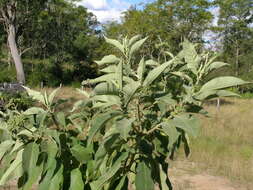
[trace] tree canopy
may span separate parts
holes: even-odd
[[[17,62],[23,65],[27,83],[31,85],[38,85],[42,82],[52,86],[62,84],[80,83],[82,80],[95,77],[100,74],[94,61],[99,59],[112,51],[105,42],[103,36],[119,39],[122,35],[131,37],[137,34],[141,34],[148,37],[145,46],[147,47],[140,51],[140,55],[147,55],[160,61],[169,58],[168,51],[174,54],[178,53],[181,48],[181,44],[185,39],[198,44],[199,50],[209,48],[206,42],[206,38],[212,46],[216,42],[209,37],[210,32],[216,39],[219,48],[211,49],[221,55],[222,61],[230,63],[232,66],[220,72],[230,72],[230,74],[238,75],[251,80],[252,62],[253,40],[252,21],[252,0],[190,0],[186,1],[182,0],[157,0],[150,3],[144,3],[141,7],[134,5],[124,12],[122,16],[122,20],[118,22],[99,23],[96,17],[83,6],[77,6],[76,1],[58,0],[40,0],[36,1],[28,0],[0,0],[1,19],[0,32],[0,44],[1,48],[0,59],[0,67],[5,69],[1,69],[0,74],[0,81],[11,81],[15,80],[15,70],[17,70]],[[9,9],[14,13],[15,19],[11,22],[3,18],[8,6],[13,8]],[[13,26],[13,40],[10,42],[10,22]],[[15,52],[10,44],[16,44],[17,56]],[[16,69],[12,66],[16,64]],[[15,59],[19,56],[20,60]]]

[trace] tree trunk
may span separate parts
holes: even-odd
[[[238,41],[236,41],[236,59],[235,57],[236,61],[235,59],[236,68],[235,75],[238,76],[239,74],[239,48]]]
[[[8,42],[10,49],[12,57],[14,61],[15,66],[17,75],[17,79],[19,83],[25,84],[25,76],[23,66],[20,55],[18,51],[16,40],[15,26],[13,24],[9,24],[8,27]]]

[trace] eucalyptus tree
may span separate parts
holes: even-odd
[[[45,0],[34,1],[32,0],[1,0],[0,3],[0,20],[4,25],[5,31],[7,32],[8,38],[7,42],[13,59],[15,64],[17,75],[17,80],[22,83],[25,83],[25,75],[23,65],[21,58],[21,53],[18,46],[18,38],[24,28],[26,23],[30,22],[31,15],[38,13],[38,9],[40,9],[44,7],[42,5],[47,1]]]

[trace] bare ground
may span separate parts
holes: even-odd
[[[208,171],[199,173],[200,172],[193,171],[197,164],[184,161],[179,161],[176,163],[177,167],[172,167],[169,171],[170,176],[172,176],[170,180],[173,186],[173,190],[253,190],[248,186],[244,186],[240,184],[240,185],[236,182],[232,182],[226,178],[224,177],[218,176],[214,176],[209,174]],[[188,170],[187,171],[184,169],[188,168]]]

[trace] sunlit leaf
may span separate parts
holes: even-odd
[[[71,173],[71,180],[69,190],[83,190],[84,188],[84,183],[82,178],[82,174],[80,170],[79,169],[79,168],[72,170]]]
[[[124,48],[122,44],[118,41],[113,39],[108,39],[110,38],[105,37],[105,41],[110,44],[114,46],[118,49],[123,53],[124,53]]]
[[[151,168],[146,164],[147,163],[143,161],[139,163],[138,162],[136,178],[135,180],[136,190],[154,190],[154,184],[153,180],[151,176]]]
[[[211,80],[204,84],[200,90],[200,92],[215,90],[217,90],[231,87],[236,86],[242,85],[249,84],[249,82],[247,82],[241,79],[234,77],[230,76],[226,76],[224,77],[218,77]]]

